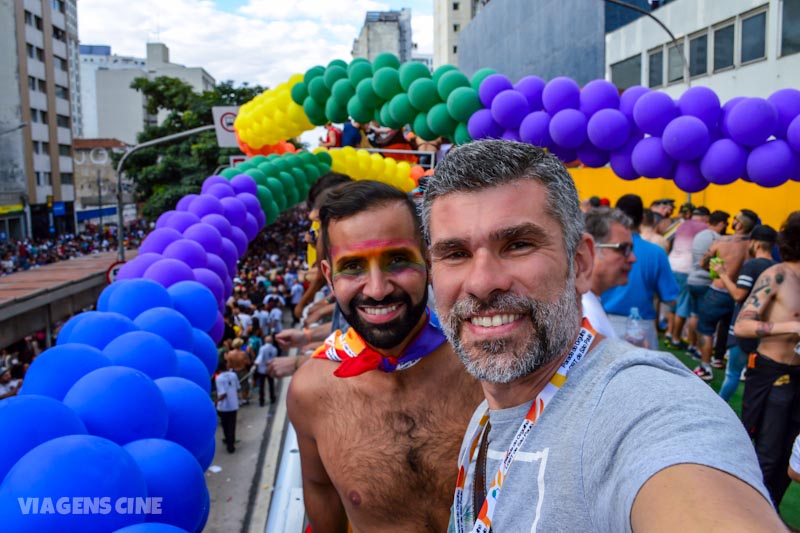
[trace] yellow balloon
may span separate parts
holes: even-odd
[[[410,168],[411,170],[410,164],[406,161],[401,161],[397,163],[397,175],[403,178],[410,177]]]

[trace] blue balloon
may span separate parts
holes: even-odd
[[[176,350],[177,363],[178,367],[178,376],[189,380],[201,387],[209,396],[211,392],[211,383],[208,371],[205,365],[198,357],[191,353],[183,350]]]
[[[167,524],[152,522],[143,523],[125,527],[117,530],[113,533],[192,533],[192,532]],[[203,530],[196,530],[198,533]]]
[[[216,431],[217,417],[215,407],[208,394],[197,385],[186,379],[178,377],[168,377],[155,380],[156,386],[160,389],[167,406],[169,421],[166,434],[164,438],[181,445],[197,457],[205,450],[209,439],[213,439]]]
[[[57,345],[68,343],[73,330],[78,323],[93,315],[99,314],[99,311],[85,311],[77,314],[68,319],[66,323],[62,326],[58,332],[56,342]]]
[[[0,402],[0,433],[3,437],[0,441],[0,480],[2,480],[18,460],[35,447],[52,439],[66,435],[87,434],[86,427],[78,416],[68,407],[51,397],[36,395],[20,395],[8,398]]]
[[[174,304],[175,309],[180,312],[188,319],[192,326],[207,332],[213,325],[216,320],[217,310],[217,301],[210,289],[195,281],[183,281],[169,287],[168,291]]]
[[[213,462],[216,450],[216,442],[215,438],[211,438],[202,452],[196,456],[196,458],[204,472],[210,467]]]
[[[99,312],[90,315],[78,322],[72,330],[70,335],[66,342],[73,343],[81,343],[90,345],[102,350],[107,344],[120,335],[128,332],[135,331],[139,329],[129,318],[121,314],[114,312]]]
[[[636,145],[631,155],[631,159],[634,169],[642,176],[650,178],[657,178],[671,176],[674,166],[674,160],[670,158],[663,148],[661,137],[649,137],[639,141]]]
[[[710,143],[710,137],[708,127],[701,119],[690,115],[685,115],[673,119],[664,130],[662,138],[663,147],[669,156],[680,161],[689,161],[701,157],[707,149]]]
[[[140,249],[140,253],[136,258],[122,266],[117,274],[116,281],[118,281],[141,278],[149,267],[164,258],[158,253],[142,253],[141,248]]]
[[[26,374],[20,394],[44,395],[61,401],[72,386],[82,377],[92,371],[101,368],[111,366],[111,361],[103,352],[90,345],[74,343],[69,343],[56,346],[46,350],[34,359]]]
[[[200,522],[203,512],[205,481],[204,473],[195,457],[180,445],[165,439],[143,439],[126,444],[124,448],[134,459],[145,479],[148,497],[153,498],[161,498],[160,502],[161,514],[151,516],[154,521],[175,526],[187,531],[194,531]]]
[[[126,511],[127,498],[142,500],[148,496],[145,479],[133,458],[118,445],[106,439],[90,435],[71,435],[52,439],[32,449],[15,464],[0,486],[0,512],[4,531],[39,533],[46,532],[71,532],[104,533],[145,521],[145,515]],[[90,509],[96,512],[74,512],[79,504],[81,510]],[[29,498],[39,498],[35,502]],[[120,498],[123,504],[118,507]]]
[[[107,345],[103,352],[112,362],[112,364],[131,368],[141,371],[154,380],[159,378],[177,375],[178,371],[177,357],[172,346],[162,336],[146,331],[137,331],[121,335]]]
[[[144,438],[163,438],[167,431],[168,416],[166,403],[159,389],[153,381],[143,373],[135,369],[119,366],[111,366],[93,371],[78,380],[65,396],[64,403],[75,411],[82,420],[91,434],[103,437],[122,445],[132,441]]]
[[[209,335],[201,330],[193,328],[191,333],[192,343],[192,347],[189,351],[195,355],[203,362],[207,369],[210,376],[214,374],[217,370],[219,358],[215,343]]]
[[[120,281],[112,284],[120,286],[109,299],[109,310],[126,316],[133,321],[143,312],[154,307],[173,307],[173,303],[168,292],[161,284],[149,279],[140,278]]]
[[[119,288],[120,284],[118,283],[113,283],[106,286],[103,290],[98,298],[96,306],[96,310],[101,312],[105,312],[110,311],[108,304],[111,294]]]
[[[747,160],[747,151],[730,139],[723,138],[712,143],[700,161],[700,170],[706,180],[711,183],[719,185],[724,185],[732,183],[741,177],[744,173]]]
[[[201,516],[201,520],[197,528],[194,533],[201,533],[205,528],[210,512],[210,495],[206,486],[205,494],[203,510],[203,515]]]
[[[189,321],[184,315],[172,308],[161,307],[157,307],[148,310],[140,314],[135,321],[136,326],[143,330],[158,334],[168,341],[175,349],[179,349],[191,351],[192,345],[192,339],[191,334],[192,327]]]

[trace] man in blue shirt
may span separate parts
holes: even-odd
[[[654,296],[658,295],[661,301],[670,304],[679,295],[679,288],[670,267],[667,255],[663,249],[642,239],[639,232],[644,210],[641,197],[631,194],[620,197],[615,206],[629,216],[633,222],[633,248],[637,259],[630,271],[627,285],[615,287],[604,292],[601,296],[603,307],[619,337],[624,337],[627,319],[632,307],[638,308],[645,328],[646,348],[658,349],[658,340],[656,326],[657,311],[654,306]]]

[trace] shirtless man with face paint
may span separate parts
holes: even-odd
[[[351,329],[334,333],[293,378],[289,392],[288,413],[297,433],[301,458],[306,511],[314,533],[345,531],[348,520],[354,531],[377,532],[401,531],[406,532],[442,531],[446,530],[453,488],[456,481],[458,448],[472,411],[482,399],[479,383],[465,372],[442,333],[430,323],[431,314],[427,307],[428,272],[423,238],[413,204],[401,191],[377,182],[362,181],[341,186],[331,193],[319,212],[325,255],[320,267]]]

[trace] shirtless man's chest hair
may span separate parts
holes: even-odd
[[[478,382],[468,375],[447,343],[410,368],[390,374],[373,371],[354,378],[340,378],[332,376],[337,364],[322,360],[312,360],[300,369],[290,392],[289,413],[303,412],[301,427],[296,427],[299,439],[305,439],[316,448],[323,472],[304,472],[304,482],[325,483],[326,476],[341,500],[354,531],[438,532],[446,530],[456,481],[459,448],[471,415],[483,396]],[[306,475],[314,475],[316,479],[309,480]],[[302,381],[301,389],[294,385]]]

